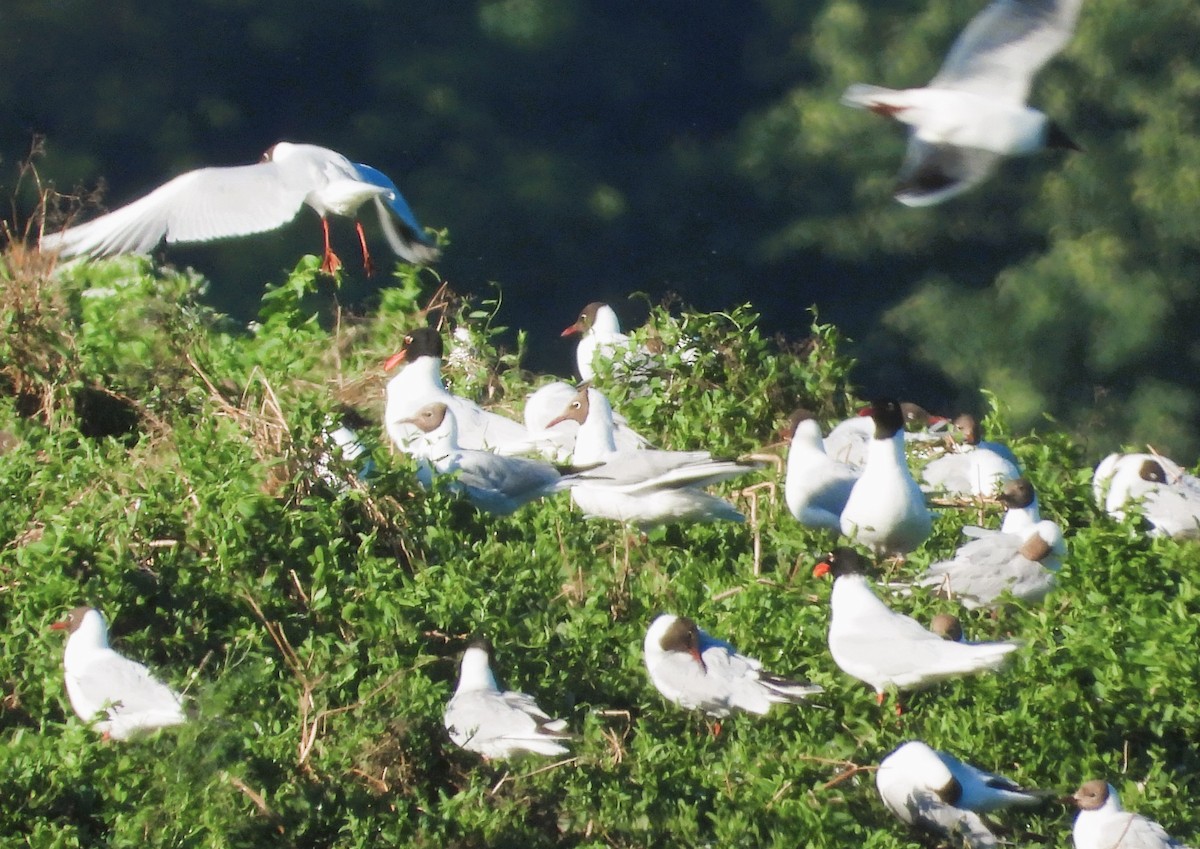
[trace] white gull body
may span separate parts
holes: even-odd
[[[410,442],[419,434],[417,428],[406,421],[428,404],[438,402],[445,404],[453,413],[456,421],[458,443],[463,448],[477,450],[502,450],[506,445],[529,446],[529,433],[522,424],[484,409],[473,401],[451,393],[446,389],[441,372],[443,347],[440,335],[434,328],[418,328],[405,335],[403,347],[384,364],[388,370],[400,362],[407,363],[387,384],[385,390],[386,401],[384,417],[385,428],[394,445],[403,453],[411,454]]]
[[[714,459],[708,452],[647,449],[621,451],[616,447],[611,407],[600,391],[584,385],[552,426],[560,421],[573,420],[579,423],[573,463],[588,469],[577,475],[571,490],[572,498],[586,516],[612,519],[641,526],[684,521],[743,520],[742,515],[727,501],[704,491],[703,487],[744,474],[757,468],[757,464]]]
[[[844,672],[869,684],[881,698],[888,688],[903,690],[921,689],[943,680],[1001,668],[1007,655],[1019,647],[1015,642],[965,643],[947,640],[927,629],[914,619],[891,609],[876,596],[864,575],[857,571],[860,562],[854,550],[842,549],[828,563],[818,565],[816,575],[831,573],[836,576],[830,598],[831,615],[827,642],[834,661]]]
[[[518,692],[501,690],[490,667],[490,649],[485,643],[474,643],[463,653],[458,685],[444,712],[443,722],[454,743],[463,748],[489,758],[505,758],[524,753],[547,755],[565,754],[568,750],[563,742],[571,739],[563,719],[553,719],[540,708],[532,696]]]
[[[806,527],[840,530],[840,517],[859,474],[854,468],[829,457],[824,450],[819,424],[813,419],[804,419],[796,425],[788,452],[785,485],[785,501],[791,514]]]
[[[711,636],[689,619],[670,614],[662,614],[655,619],[647,631],[644,641],[644,658],[650,680],[665,698],[686,709],[700,710],[713,717],[726,717],[735,709],[763,715],[776,703],[797,703],[812,695],[823,691],[821,687],[780,677],[763,669],[760,661],[741,654],[730,644]]]
[[[169,243],[201,242],[271,231],[291,221],[305,204],[321,216],[325,237],[324,271],[334,271],[341,263],[329,248],[327,215],[352,216],[369,200],[375,205],[383,232],[396,254],[415,264],[435,261],[440,253],[427,236],[393,182],[375,168],[352,162],[337,152],[314,145],[280,142],[267,151],[259,163],[244,166],[203,168],[180,175],[140,199],[93,220],[41,238],[41,248],[64,257],[81,256],[100,257],[126,253],[147,254],[164,239]],[[368,270],[370,262],[360,224],[359,233]]]
[[[578,392],[578,388],[562,381],[554,381],[539,388],[527,397],[523,414],[524,423],[529,435],[528,451],[540,454],[558,462],[566,462],[573,457],[579,423],[569,419],[550,427],[550,423],[558,417]],[[631,428],[623,417],[613,411],[614,441],[618,450],[625,451],[651,447],[651,443]],[[505,453],[514,453],[512,444],[506,444]]]
[[[1179,464],[1161,455],[1142,453],[1120,454],[1109,454],[1097,467],[1093,477],[1093,489],[1098,503],[1114,518],[1122,520],[1130,508],[1138,508],[1152,527],[1151,535],[1179,538],[1200,538],[1200,479],[1187,473]]]
[[[903,415],[897,402],[886,398],[872,404],[872,418],[875,430],[862,473],[852,490],[840,517],[840,530],[849,538],[870,547],[878,554],[904,554],[918,547],[932,532],[932,517],[925,503],[925,497],[908,468],[904,450]]]
[[[937,204],[965,191],[986,179],[1005,156],[1030,154],[1046,147],[1075,147],[1042,112],[1026,104],[1034,74],[1066,45],[1073,32],[1083,0],[994,0],[973,19],[956,40],[937,75],[925,87],[896,90],[861,84],[851,85],[842,96],[842,103],[895,118],[910,127],[908,149],[898,177],[897,199],[910,207]]]
[[[576,365],[583,381],[592,381],[595,377],[595,365],[597,357],[613,363],[627,374],[637,370],[639,365],[645,365],[649,355],[644,351],[638,350],[629,336],[621,332],[618,316],[608,304],[593,302],[586,306],[574,324],[562,331],[562,336],[580,334],[576,349]]]
[[[1160,824],[1138,814],[1124,810],[1116,790],[1104,780],[1093,780],[1084,783],[1072,797],[1079,809],[1073,827],[1073,840],[1075,849],[1186,849],[1183,843],[1172,838]]]
[[[66,630],[69,634],[64,655],[64,668],[67,693],[75,714],[110,739],[125,740],[137,734],[186,722],[179,695],[154,677],[145,666],[122,656],[109,647],[106,624],[101,614],[93,608],[81,607],[72,611],[67,619],[50,626],[57,630]]]

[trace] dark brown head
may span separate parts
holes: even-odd
[[[972,445],[976,445],[981,441],[980,429],[977,421],[974,416],[969,413],[963,413],[954,420],[954,427],[961,435],[962,440],[964,444]]]
[[[440,333],[433,327],[422,327],[413,330],[405,335],[400,349],[385,362],[384,369],[389,371],[401,362],[411,362],[423,356],[431,356],[442,359],[444,351],[443,344]]]
[[[1110,786],[1105,780],[1095,779],[1083,783],[1071,798],[1081,811],[1094,811],[1104,806],[1110,796]]]
[[[1155,460],[1151,459],[1144,460],[1139,469],[1139,477],[1146,482],[1167,483],[1167,477],[1163,466]]]
[[[422,407],[411,417],[399,420],[400,423],[413,425],[425,433],[431,433],[441,426],[449,412],[448,406],[442,402],[433,402]]]
[[[700,651],[700,638],[698,626],[694,621],[686,617],[676,617],[665,630],[659,640],[659,644],[664,652],[677,652],[690,654],[701,666],[705,666]]]
[[[586,420],[590,410],[589,393],[590,383],[584,382],[560,414],[549,422],[545,427],[549,428],[566,421],[574,421],[582,425]]]
[[[843,575],[858,574],[866,574],[870,566],[866,558],[856,550],[848,547],[840,547],[832,552],[821,562],[816,565],[813,572],[813,576],[819,578],[831,574],[835,579]]]
[[[55,622],[49,626],[51,630],[64,630],[71,634],[75,633],[83,623],[84,616],[93,608],[87,606],[79,606],[70,611],[65,619]]]
[[[587,305],[580,314],[574,324],[563,330],[560,335],[564,337],[580,333],[585,333],[594,325],[598,311],[606,305],[602,302],[592,302]]]
[[[931,631],[946,640],[957,642],[963,640],[963,631],[961,622],[958,617],[947,613],[939,613],[932,618],[930,626]]]
[[[1029,507],[1034,501],[1035,493],[1030,481],[1025,478],[1018,478],[1006,482],[1002,488],[998,498],[1000,502],[1008,508],[1019,509]]]
[[[894,399],[884,398],[873,401],[870,407],[870,414],[875,425],[874,438],[882,440],[890,439],[897,433],[904,429],[906,417],[899,402]]]

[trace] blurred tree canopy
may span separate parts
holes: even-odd
[[[1199,7],[1190,1],[1087,0],[1074,41],[1040,75],[1031,94],[1085,149],[1009,162],[980,189],[932,209],[905,209],[889,196],[905,143],[899,128],[837,102],[843,87],[856,80],[898,87],[927,82],[962,26],[984,5],[947,0],[649,3],[620,0],[485,0],[441,6],[394,0],[349,0],[335,5],[279,0],[201,0],[181,5],[132,0],[7,0],[0,12],[0,152],[7,186],[35,134],[47,137],[40,175],[64,190],[106,181],[109,206],[126,202],[188,167],[251,161],[280,138],[327,145],[393,175],[425,225],[448,229],[452,243],[441,268],[457,288],[485,292],[491,280],[503,285],[505,322],[531,330],[534,367],[569,372],[570,349],[555,337],[587,300],[612,299],[629,324],[640,318],[628,294],[673,292],[708,310],[750,300],[763,314],[765,327],[801,335],[812,303],[856,341],[863,391],[902,395],[951,412],[980,406],[979,389],[993,390],[1016,428],[1037,427],[1046,413],[1091,438],[1093,454],[1145,440],[1191,464],[1200,450],[1196,272],[1200,258]],[[168,252],[169,261],[202,269],[226,308],[256,301],[262,286],[316,247],[317,227],[308,214],[282,235]]]

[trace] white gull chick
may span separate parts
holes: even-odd
[[[965,643],[947,640],[927,629],[914,619],[891,609],[874,594],[864,573],[866,563],[854,549],[841,548],[814,569],[814,576],[834,575],[834,583],[830,598],[831,615],[827,642],[834,661],[844,672],[869,684],[876,691],[878,703],[882,704],[886,690],[890,688],[902,691],[920,689],[943,680],[1001,668],[1007,655],[1019,647],[1015,642]]]
[[[626,373],[635,371],[639,365],[646,365],[647,352],[637,350],[629,336],[621,332],[619,320],[614,310],[607,304],[600,302],[592,302],[585,307],[574,323],[562,331],[561,336],[580,335],[580,339],[576,347],[576,365],[583,381],[592,381],[595,376],[596,357],[612,362]]]
[[[942,835],[956,837],[969,847],[991,847],[997,845],[997,840],[979,815],[1014,806],[1029,807],[1041,804],[1053,797],[1053,793],[1023,789],[1010,780],[981,770],[945,752],[936,750],[921,741],[911,741],[903,744],[882,760],[876,772],[877,789],[884,804],[901,821]]]
[[[458,685],[444,712],[443,722],[454,744],[488,758],[505,758],[524,753],[547,755],[565,754],[568,750],[562,743],[573,738],[566,731],[566,720],[553,719],[540,708],[532,696],[518,692],[501,690],[490,667],[491,645],[483,640],[476,640],[467,648],[462,657]]]
[[[268,150],[257,164],[199,169],[180,175],[136,201],[93,220],[41,238],[40,249],[66,257],[79,256],[100,257],[128,253],[147,254],[164,239],[169,243],[202,242],[275,230],[291,221],[305,204],[320,215],[324,237],[323,271],[331,273],[342,265],[330,246],[327,215],[354,217],[364,202],[374,202],[384,234],[395,253],[410,262],[422,264],[437,260],[439,253],[393,182],[376,168],[352,162],[337,152],[315,145],[280,142]],[[362,225],[355,219],[367,274],[373,271]]]
[[[1081,785],[1071,798],[1079,809],[1073,828],[1074,849],[1188,849],[1183,843],[1172,838],[1160,824],[1138,814],[1123,810],[1117,792],[1112,785],[1103,780],[1090,780]]]
[[[1078,149],[1062,130],[1042,112],[1025,104],[1034,74],[1066,45],[1073,32],[1083,0],[994,0],[970,22],[954,44],[937,75],[925,87],[896,90],[861,84],[851,85],[842,96],[843,104],[864,108],[907,124],[910,129],[907,153],[897,178],[896,199],[910,207],[938,204],[969,189],[986,179],[1004,157],[1031,154],[1048,147]]]
[[[1044,519],[1019,534],[1002,533],[988,534],[965,544],[957,550],[953,559],[932,564],[913,584],[934,589],[940,594],[958,600],[965,608],[994,607],[1006,593],[1016,599],[1032,603],[1041,601],[1055,585],[1055,578],[1066,550],[1062,532],[1056,523]]]
[[[904,449],[904,418],[899,403],[891,399],[882,399],[871,404],[871,418],[874,424],[874,431],[862,473],[852,490],[840,517],[840,530],[849,538],[867,546],[880,555],[904,554],[918,547],[932,532],[932,517],[925,503],[925,497],[908,469]]]
[[[572,478],[562,476],[554,466],[536,459],[505,456],[485,451],[461,448],[458,444],[454,413],[443,402],[434,402],[420,409],[412,418],[399,420],[401,424],[412,424],[422,433],[411,447],[424,464],[420,474],[424,486],[431,486],[433,472],[442,475],[457,473],[453,487],[462,491],[478,509],[497,515],[508,515],[525,504],[569,487],[573,482]]]
[[[651,682],[665,698],[686,709],[699,710],[718,718],[727,716],[735,709],[763,715],[776,703],[798,703],[824,690],[819,686],[787,679],[764,670],[760,661],[741,654],[731,645],[708,634],[691,619],[663,613],[655,619],[647,631],[644,642],[644,659]]]
[[[853,467],[830,458],[825,452],[819,424],[810,416],[800,417],[795,426],[788,451],[785,484],[785,501],[791,514],[805,527],[840,530],[840,517],[859,474]]]
[[[1200,538],[1200,479],[1187,473],[1177,463],[1161,455],[1144,453],[1122,454],[1113,453],[1107,456],[1096,468],[1093,479],[1093,489],[1097,500],[1110,515],[1119,520],[1123,520],[1128,508],[1140,505],[1141,514],[1152,527],[1151,536],[1167,536],[1181,539]]]
[[[402,362],[407,364],[386,384],[385,428],[399,451],[412,454],[409,444],[417,433],[416,427],[404,420],[411,419],[422,407],[435,402],[445,403],[453,412],[456,420],[459,444],[464,448],[478,450],[500,450],[506,445],[529,446],[529,433],[522,424],[484,409],[474,402],[451,393],[445,387],[442,376],[443,341],[437,330],[431,327],[421,327],[407,333],[400,350],[385,362],[384,368],[389,371]]]
[[[615,441],[612,409],[606,398],[598,390],[584,385],[551,426],[567,421],[579,423],[574,458],[575,465],[588,468],[577,476],[571,491],[573,500],[587,516],[612,519],[645,527],[672,522],[727,520],[742,521],[744,517],[727,501],[703,491],[703,487],[758,469],[757,463],[715,459],[707,451],[672,451],[656,449],[618,450]]]
[[[71,611],[65,620],[51,624],[51,629],[68,631],[64,658],[65,679],[68,696],[75,713],[107,739],[125,740],[137,734],[186,722],[179,695],[151,675],[145,666],[122,656],[109,647],[106,623],[98,610],[88,607],[78,607]]]

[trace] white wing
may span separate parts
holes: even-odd
[[[955,42],[941,68],[928,87],[954,89],[1023,103],[1027,96],[1033,76],[1048,60],[1062,49],[1072,35],[1083,0],[995,0],[970,22]]]
[[[274,162],[269,161],[251,165],[222,168],[204,168],[180,175],[142,198],[89,222],[43,236],[40,248],[68,257],[80,255],[98,257],[129,253],[148,253],[165,238],[169,242],[200,242],[274,230],[292,220],[303,205],[308,188],[287,185]]]
[[[97,654],[82,672],[71,675],[73,708],[86,720],[92,720],[102,710],[113,723],[113,736],[120,739],[126,735],[119,732],[117,728],[124,727],[130,730],[176,724],[184,721],[179,696],[167,686],[153,677],[147,668],[112,651],[108,650]]]

